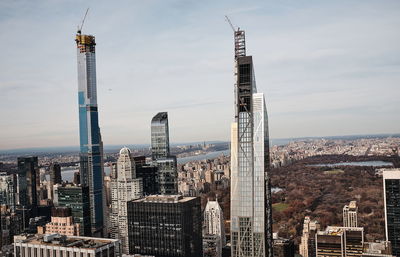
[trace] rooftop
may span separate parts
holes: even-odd
[[[160,121],[168,119],[168,113],[166,112],[160,112],[158,113],[152,118],[152,122],[160,122]]]
[[[96,249],[112,243],[119,241],[115,239],[98,238],[90,237],[70,236],[66,236],[58,234],[47,234],[43,235],[37,234],[36,235],[32,234],[21,234],[23,235],[14,236],[14,243],[26,243],[40,245],[60,246],[67,247],[73,247],[89,249]]]
[[[194,199],[197,197],[184,197],[180,195],[152,195],[136,200],[132,201],[135,202],[145,202],[164,203],[175,203],[186,202]]]

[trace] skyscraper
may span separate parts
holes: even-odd
[[[356,201],[350,201],[350,203],[349,205],[345,205],[343,209],[343,226],[346,227],[357,227],[357,217],[358,209]]]
[[[136,254],[165,257],[203,257],[202,248],[202,237],[201,206],[199,197],[184,197],[176,195],[168,195],[164,196],[155,195],[128,202],[129,249],[129,254]]]
[[[168,157],[170,154],[169,137],[168,116],[168,112],[159,112],[152,118],[151,125],[151,137],[152,159],[154,160]]]
[[[225,230],[223,214],[222,210],[217,200],[215,201],[208,201],[204,211],[204,221],[203,244],[206,238],[214,244],[211,245],[215,245],[215,256],[220,257],[222,256],[222,248],[226,245]],[[206,249],[203,249],[203,252],[207,252]],[[210,235],[215,237],[209,237]]]
[[[17,161],[18,163],[17,181],[16,200],[16,204],[20,206],[21,210],[27,215],[25,221],[29,220],[29,216],[36,216],[37,212],[38,201],[37,197],[40,187],[40,183],[38,163],[38,157],[19,157]],[[28,215],[26,211],[29,211]]]
[[[177,194],[178,190],[178,182],[177,165],[177,161],[175,156],[171,156],[167,158],[156,159],[156,164],[158,169],[157,176],[157,183],[159,187],[159,192],[160,194],[171,195]]]
[[[55,163],[50,166],[50,181],[53,185],[56,184],[60,184],[62,183],[61,170],[61,166],[59,164]]]
[[[5,172],[0,172],[0,205],[5,205],[9,207],[12,211],[15,210],[15,202],[16,184],[17,186],[16,179],[16,175],[14,174],[8,174]]]
[[[142,197],[143,193],[143,183],[142,178],[136,178],[136,169],[134,160],[129,149],[125,147],[120,150],[117,165],[113,165],[113,170],[111,176],[111,202],[110,233],[112,238],[121,240],[121,244],[122,252],[126,254],[129,252],[128,235],[128,225],[127,202]]]
[[[50,181],[49,185],[50,191],[50,196],[49,198],[53,200],[54,196],[53,186],[57,184],[61,184],[62,183],[61,172],[61,167],[60,165],[56,163],[57,164],[52,164],[50,167]]]
[[[263,93],[257,93],[252,56],[247,56],[245,46],[245,32],[237,29],[234,33],[235,41],[235,121],[232,125],[231,138],[231,227],[232,257],[264,257],[273,255],[271,191],[269,172],[270,168],[268,125],[267,112]]]
[[[155,115],[152,119],[151,124],[151,137],[152,159],[154,163],[158,168],[158,173],[157,180],[160,194],[168,194],[172,195],[178,193],[178,185],[177,162],[176,157],[170,155],[169,137],[168,116],[167,112],[160,112]]]
[[[364,238],[364,229],[361,227],[344,227],[328,226],[325,231],[321,231],[317,232],[316,237],[316,257],[326,257],[339,256],[343,257],[348,256],[361,256],[363,252]]]
[[[383,172],[384,203],[385,215],[385,224],[386,240],[391,242],[392,246],[392,252],[394,256],[400,256],[400,169],[385,169]]]
[[[71,214],[73,218],[73,222],[80,225],[80,235],[91,236],[91,229],[89,191],[89,187],[83,186],[66,185],[57,187],[57,198],[58,206],[63,207],[67,207],[71,209]]]
[[[320,228],[320,224],[315,220],[311,220],[309,216],[306,216],[304,220],[303,229],[303,233],[301,238],[301,242],[299,246],[299,252],[301,256],[306,257],[315,257],[316,255],[316,251],[315,236],[317,232],[318,232]]]
[[[103,148],[98,119],[97,93],[96,84],[95,37],[91,35],[83,35],[79,30],[76,36],[78,68],[78,91],[79,113],[80,141],[80,168],[81,184],[89,186],[91,224],[91,228],[93,236],[98,236],[103,234],[104,222],[104,211],[103,176],[104,165],[103,162]]]
[[[143,195],[153,195],[158,193],[159,192],[159,188],[157,180],[158,167],[148,164],[147,165],[145,161],[146,157],[144,156],[139,156],[134,158],[136,169],[136,177],[138,178],[142,178],[143,182]]]

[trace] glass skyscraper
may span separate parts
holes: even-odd
[[[231,229],[232,257],[272,257],[273,242],[272,235],[271,190],[269,173],[270,169],[268,122],[266,107],[263,93],[257,93],[252,57],[246,55],[245,46],[245,32],[241,30],[236,30],[235,35],[235,121],[232,125],[231,138]]]
[[[151,125],[151,141],[152,155],[152,159],[155,160],[161,158],[165,158],[170,155],[169,140],[168,116],[168,112],[159,112],[152,118]]]
[[[89,186],[91,222],[92,236],[98,236],[103,234],[104,222],[104,214],[103,173],[104,166],[103,163],[103,149],[98,119],[97,93],[96,84],[95,37],[90,35],[83,35],[79,30],[76,36],[78,68],[78,91],[79,113],[80,141],[80,172],[81,184]]]
[[[386,240],[391,242],[392,248],[392,252],[393,256],[400,256],[400,169],[388,169],[383,171],[384,202],[385,216],[385,224]]]
[[[178,194],[178,187],[177,162],[176,157],[170,155],[169,137],[168,116],[168,112],[159,112],[152,118],[151,125],[151,138],[152,158],[154,162],[158,169],[157,181],[159,188],[159,194]]]

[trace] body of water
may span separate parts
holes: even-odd
[[[209,159],[213,159],[220,156],[221,155],[228,155],[230,154],[230,150],[221,150],[223,151],[219,151],[211,152],[206,154],[191,156],[181,158],[177,158],[178,165],[179,164],[183,164],[192,161],[204,160]]]
[[[389,162],[381,161],[361,161],[357,162],[345,162],[329,164],[316,164],[308,165],[308,166],[327,167],[349,166],[363,166],[382,167],[393,167],[393,163]]]

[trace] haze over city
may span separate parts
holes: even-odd
[[[104,144],[141,144],[150,142],[149,130],[151,117],[159,111],[169,111],[171,142],[188,142],[208,140],[228,140],[233,113],[233,82],[232,31],[223,16],[228,14],[234,25],[247,30],[247,53],[254,56],[254,61],[258,90],[265,93],[269,117],[270,137],[278,138],[386,133],[399,133],[400,124],[398,99],[399,95],[400,21],[398,1],[288,1],[281,2],[263,1],[242,2],[238,1],[122,1],[117,4],[107,1],[1,1],[0,6],[0,44],[2,51],[0,62],[0,132],[0,149],[78,145],[78,123],[75,34],[86,8],[91,7],[82,32],[96,35],[99,120]]]

